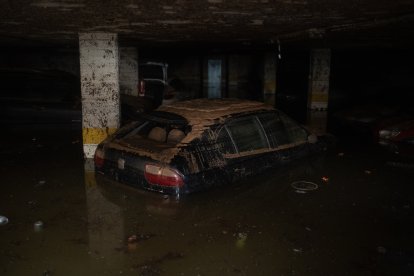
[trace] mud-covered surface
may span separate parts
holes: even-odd
[[[98,32],[119,33],[128,45],[143,45],[157,46],[168,43],[215,42],[249,45],[257,41],[271,47],[276,39],[280,39],[283,46],[285,41],[307,41],[311,39],[320,39],[328,42],[337,40],[337,46],[344,42],[348,45],[371,45],[375,43],[386,46],[393,42],[408,43],[412,46],[412,17],[413,5],[412,1],[382,1],[366,0],[362,2],[355,0],[310,1],[274,0],[246,1],[225,0],[161,1],[126,0],[109,2],[78,0],[16,0],[1,2],[0,11],[1,44],[27,43],[30,47],[28,40],[53,42],[63,45],[76,45],[78,33]]]
[[[195,140],[202,137],[203,133],[213,125],[224,121],[233,115],[247,114],[251,112],[257,112],[269,110],[275,110],[272,106],[264,104],[260,102],[235,99],[197,99],[193,100],[178,102],[171,105],[162,105],[156,111],[166,112],[179,115],[187,120],[189,126],[191,126],[191,131],[175,146],[160,143],[156,143],[142,139],[138,136],[131,139],[129,144],[122,144],[117,141],[107,143],[107,147],[141,155],[163,162],[168,163],[180,152],[182,146],[186,146]],[[198,172],[197,166],[192,164],[192,171]],[[135,144],[142,143],[141,147]]]
[[[156,194],[138,191],[98,177],[84,168],[80,130],[44,134],[33,131],[15,131],[9,136],[2,135],[0,143],[0,166],[1,174],[0,215],[9,218],[8,224],[0,225],[0,274],[9,275],[414,275],[414,228],[413,224],[414,192],[414,170],[409,166],[393,166],[401,162],[392,159],[370,146],[339,143],[338,148],[323,158],[305,160],[280,170],[276,170],[231,186],[191,195],[179,201]],[[316,190],[307,191],[294,189],[291,184],[299,179],[317,183]],[[294,185],[306,189],[307,185]]]
[[[262,110],[269,110],[273,109],[272,106],[264,104],[259,102],[235,99],[227,98],[229,99],[198,99],[187,101],[178,102],[171,105],[164,105],[158,108],[159,111],[169,112],[178,114],[188,120],[190,125],[197,125],[199,124],[206,125],[214,123],[214,120],[224,119],[228,116],[232,114]],[[197,116],[193,115],[197,114]]]

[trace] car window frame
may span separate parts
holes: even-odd
[[[283,122],[280,116],[280,111],[279,113],[276,109],[275,111],[265,112],[263,112],[259,114],[257,114],[257,117],[263,127],[264,130],[268,138],[269,144],[272,149],[277,149],[284,148],[282,147],[288,145],[292,144],[290,140],[289,134],[284,123]],[[265,127],[265,126],[264,122],[270,118],[266,118],[266,116],[270,117],[271,120],[275,119],[281,126],[280,127],[283,129],[277,129],[279,126],[276,127],[277,131],[273,131],[274,129],[270,126]],[[288,143],[283,143],[281,139],[280,132],[283,131],[285,136],[285,139],[288,139]],[[276,118],[272,118],[272,116],[274,117]]]
[[[308,138],[300,142],[291,142],[286,144],[278,145],[275,147],[272,146],[269,139],[269,133],[264,127],[259,117],[260,115],[269,114],[273,114],[279,117],[281,113],[277,110],[259,112],[252,114],[248,114],[236,117],[233,117],[227,120],[223,123],[222,127],[218,129],[216,140],[217,141],[220,131],[225,130],[231,141],[233,148],[236,151],[233,153],[223,153],[224,158],[231,158],[238,157],[247,156],[269,152],[272,152],[295,147],[301,145],[308,143]],[[254,118],[265,138],[268,147],[266,148],[256,149],[248,151],[243,151],[241,153],[235,141],[233,135],[228,128],[228,124],[235,121],[244,119],[248,117]],[[306,134],[309,135],[309,132],[303,126],[292,119],[298,126],[303,129]],[[283,114],[291,119],[290,117],[283,113]]]
[[[132,138],[137,139],[145,140],[146,142],[150,141],[154,141],[159,144],[165,144],[171,146],[177,146],[191,131],[191,127],[188,122],[185,118],[181,118],[173,117],[179,115],[174,113],[170,113],[158,112],[156,111],[151,113],[141,115],[137,121],[132,122],[130,127],[126,131],[118,133],[119,132],[115,133],[115,139],[118,141],[127,140]],[[148,136],[152,129],[157,128],[155,127],[159,127],[165,130],[167,135],[173,130],[176,129],[182,131],[185,136],[179,141],[175,141],[174,143],[168,143],[167,136],[164,142],[158,141],[148,138]]]
[[[226,149],[230,149],[230,147],[225,147],[223,144],[223,150],[219,150],[223,153],[223,155],[236,154],[238,154],[238,151],[233,138],[230,133],[230,132],[225,124],[221,125],[217,130],[217,134],[214,143],[216,144],[222,143],[224,142],[218,140],[221,138],[221,134],[223,130],[225,132],[230,145],[231,145],[231,148],[232,152],[226,153],[228,152],[224,153],[222,151]]]
[[[291,124],[292,123],[296,124],[296,126],[302,130],[306,136],[305,136],[303,141],[296,141],[292,142],[293,146],[302,144],[307,143],[309,142],[309,138],[310,132],[302,125],[289,116],[283,112],[278,110],[277,112],[282,122],[285,126],[288,133],[288,135],[292,135],[291,128],[287,125],[286,125],[284,121],[285,118],[287,120],[285,121]]]
[[[234,150],[234,153],[223,153],[224,156],[229,157],[237,156],[237,157],[241,156],[245,156],[252,155],[263,152],[267,152],[271,150],[270,143],[265,130],[263,126],[258,118],[256,113],[252,114],[246,114],[241,116],[233,117],[227,120],[223,123],[222,127],[218,129],[216,140],[217,141],[220,132],[224,130],[226,131],[228,136],[230,139],[232,146]],[[236,143],[232,133],[228,126],[231,123],[238,122],[236,121],[247,119],[245,118],[250,118],[254,120],[258,130],[260,131],[264,138],[265,147],[258,149],[248,150],[244,151],[240,151]]]

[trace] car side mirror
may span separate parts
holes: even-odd
[[[308,142],[312,144],[314,144],[318,142],[318,138],[317,135],[316,135],[312,133],[312,135],[311,133],[308,137]]]

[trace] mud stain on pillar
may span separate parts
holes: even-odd
[[[308,125],[313,131],[319,134],[326,133],[327,125],[327,114],[328,104],[330,72],[331,53],[330,49],[314,49],[311,53],[311,63],[309,83],[308,106]]]
[[[330,49],[316,49],[311,51],[311,71],[309,93],[309,105],[310,109],[314,109],[323,110],[327,109],[328,105],[329,86],[330,70],[330,60],[331,54]]]
[[[81,91],[82,95],[82,118],[84,154],[86,158],[92,158],[97,145],[100,142],[108,136],[116,131],[120,123],[119,76],[119,64],[118,41],[116,34],[104,33],[81,33],[79,36],[80,60]]]

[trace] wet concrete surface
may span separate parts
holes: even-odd
[[[83,159],[80,130],[61,130],[57,133],[32,130],[21,131],[14,129],[11,135],[1,137],[0,152],[1,191],[0,198],[0,214],[9,218],[8,224],[0,226],[0,274],[9,275],[414,275],[414,234],[413,219],[414,169],[406,166],[393,166],[389,158],[375,147],[367,145],[339,143],[338,147],[321,158],[311,158],[226,187],[188,196],[179,201],[153,193],[138,191],[94,175]],[[299,194],[290,184],[299,180],[313,181],[319,189]],[[42,227],[34,226],[37,221],[43,222]]]

